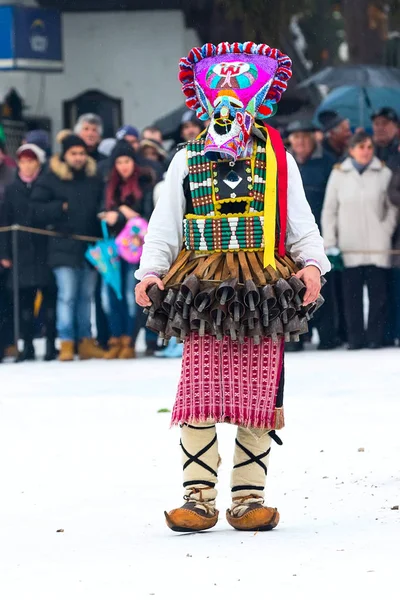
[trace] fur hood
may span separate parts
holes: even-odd
[[[64,181],[69,181],[73,179],[73,174],[70,168],[67,163],[61,160],[58,154],[52,157],[49,164],[51,172],[52,172],[60,179]],[[94,177],[97,172],[97,163],[93,158],[89,157],[85,169],[86,175],[89,177]]]

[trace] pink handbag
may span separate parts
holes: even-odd
[[[115,240],[120,257],[131,264],[138,264],[141,258],[145,236],[147,232],[148,224],[146,220],[141,217],[134,217],[128,221],[123,229]]]

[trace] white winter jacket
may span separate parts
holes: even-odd
[[[357,170],[349,157],[342,164],[336,165],[332,172],[327,186],[322,217],[322,232],[326,249],[337,247],[343,252],[344,263],[346,267],[356,267],[364,265],[373,265],[386,268],[390,267],[391,261],[390,255],[384,252],[391,249],[392,235],[396,226],[397,218],[397,209],[389,202],[387,192],[392,173],[382,162],[375,157],[365,171],[361,175]],[[361,249],[366,253],[351,253]]]

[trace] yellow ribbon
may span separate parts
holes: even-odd
[[[276,270],[275,252],[276,218],[277,177],[277,162],[276,158],[269,135],[268,134],[266,146],[266,181],[264,203],[264,224],[263,228],[264,236],[264,268],[271,266]]]

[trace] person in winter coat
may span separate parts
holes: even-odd
[[[373,138],[375,145],[375,152],[377,157],[386,163],[389,168],[399,164],[399,146],[400,142],[399,135],[399,121],[398,116],[395,110],[389,107],[382,107],[372,115]]]
[[[86,145],[89,157],[95,160],[98,166],[97,174],[104,179],[105,172],[107,168],[104,164],[106,157],[100,150],[100,145],[104,128],[102,119],[99,115],[92,113],[87,113],[80,116],[74,128],[74,133],[78,135],[82,138]],[[97,335],[97,340],[100,346],[104,348],[106,347],[109,336],[108,322],[102,306],[101,294],[102,284],[100,278],[98,278],[95,291],[95,315]]]
[[[143,139],[140,143],[140,156],[144,164],[148,165],[154,169],[158,183],[163,178],[168,166],[167,161],[168,153],[164,149],[161,143],[151,139]]]
[[[0,207],[4,198],[5,188],[14,180],[15,174],[15,168],[8,165],[7,160],[6,147],[4,142],[0,140]]]
[[[21,332],[24,343],[24,347],[19,356],[19,360],[34,360],[35,354],[33,343],[34,333],[34,307],[36,295],[38,290],[42,291],[45,308],[47,344],[45,360],[52,360],[56,357],[55,342],[55,307],[56,295],[51,271],[47,265],[47,238],[28,232],[18,232],[17,243],[17,256],[13,258],[11,235],[10,233],[0,238],[0,257],[2,265],[9,270],[8,289],[12,289],[13,270],[17,269],[19,292]],[[5,191],[4,207],[1,225],[8,227],[15,225],[30,227],[34,224],[34,215],[30,200],[36,185],[46,158],[45,152],[34,144],[25,144],[20,147],[17,152],[18,171],[14,182],[8,185]]]
[[[289,140],[291,147],[291,152],[295,159],[301,175],[306,197],[319,228],[321,230],[321,217],[327,183],[335,163],[333,156],[325,150],[315,139],[315,133],[316,129],[310,121],[294,121],[289,126],[287,130]],[[325,303],[316,314],[313,325],[318,331],[319,337],[318,350],[329,350],[338,347],[338,304],[336,296],[334,272],[326,275],[327,282],[324,287],[324,293]],[[299,343],[291,342],[285,344],[285,351],[299,351],[305,346],[302,338]]]
[[[101,141],[103,133],[103,122],[100,116],[93,113],[87,113],[80,116],[74,128],[74,133],[83,139],[86,144],[88,156],[93,159],[98,163],[107,157],[101,153],[99,149],[99,145]]]
[[[320,113],[319,112],[318,119],[321,124],[322,130],[324,134],[323,147],[326,152],[330,153],[335,160],[339,162],[343,161],[347,155],[348,146],[351,135],[351,130],[349,120],[340,115],[335,111],[327,110]]]
[[[392,277],[394,297],[393,299],[394,321],[394,337],[400,344],[400,254],[398,254],[393,256],[392,263]],[[400,209],[400,165],[394,172],[389,188],[389,198],[393,205],[399,209]],[[398,217],[397,226],[393,238],[393,249],[400,253],[400,210],[398,210]]]
[[[11,349],[13,343],[12,312],[12,303],[7,288],[8,270],[0,264],[0,362],[5,354],[7,354],[7,349]],[[5,188],[14,180],[15,174],[15,168],[8,164],[8,157],[6,153],[6,146],[4,141],[0,140],[0,218],[3,213]],[[7,235],[0,232],[0,245],[3,237]]]
[[[131,145],[124,141],[119,141],[111,154],[112,169],[106,191],[105,211],[99,215],[107,224],[113,236],[117,236],[121,232],[129,219],[140,216],[148,220],[152,212],[152,190],[153,186],[152,177],[145,169],[138,166],[136,154]],[[134,275],[137,266],[128,262],[121,258],[122,286],[122,300],[118,299],[111,287],[107,286],[107,313],[111,335],[109,342],[109,350],[104,358],[111,359],[119,358],[124,359],[135,358],[135,352],[134,343],[141,328],[145,327],[146,319],[141,309],[136,306],[134,295],[134,290],[136,282]]]
[[[343,274],[345,313],[348,329],[349,349],[359,349],[367,345],[372,349],[382,347],[383,341],[387,296],[387,276],[391,260],[388,252],[391,248],[391,240],[397,221],[397,211],[388,200],[388,188],[392,173],[374,154],[373,140],[368,134],[361,132],[353,136],[350,143],[350,157],[334,169],[328,183],[322,217],[323,236],[328,255],[334,254],[336,248],[342,252],[345,268]],[[369,312],[367,330],[364,330],[363,311],[363,289],[365,284],[368,288],[369,300]]]
[[[61,344],[60,361],[73,361],[75,341],[79,342],[78,350],[81,359],[94,358],[102,358],[105,353],[95,344],[91,334],[91,309],[97,278],[97,272],[90,267],[85,258],[88,242],[71,238],[72,235],[85,236],[100,236],[100,229],[97,217],[102,201],[102,183],[96,174],[96,162],[88,156],[86,144],[80,137],[74,134],[68,134],[61,142],[62,154],[53,156],[50,161],[48,170],[40,179],[32,195],[32,202],[36,203],[34,215],[37,226],[52,226],[56,232],[60,232],[63,237],[50,237],[48,245],[48,263],[54,272],[58,289],[57,312],[57,328]]]

